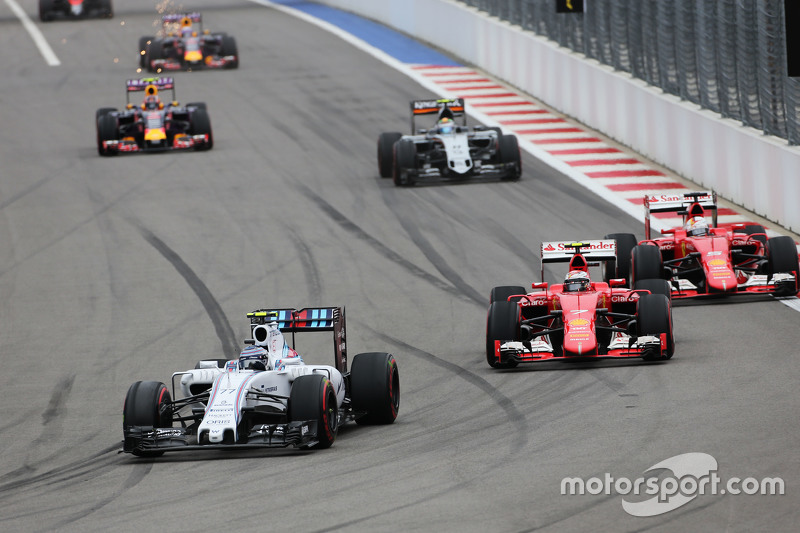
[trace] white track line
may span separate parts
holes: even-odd
[[[49,66],[59,66],[61,63],[37,26],[33,22],[27,14],[19,5],[15,0],[5,0],[5,2],[14,13],[20,20],[23,26],[28,32],[42,55]]]

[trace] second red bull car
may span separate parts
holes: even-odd
[[[122,111],[112,108],[99,108],[96,113],[97,143],[98,153],[102,156],[109,156],[121,153],[147,152],[177,150],[210,150],[213,146],[213,136],[210,120],[205,103],[201,102],[190,103],[183,106],[175,99],[174,79],[166,77],[127,80],[126,87],[127,105]],[[141,104],[131,103],[131,95],[144,91],[145,96]],[[163,101],[159,95],[165,91],[171,96],[171,100]]]
[[[139,54],[140,68],[159,73],[165,71],[205,69],[233,69],[239,66],[239,55],[235,38],[223,32],[211,32],[203,28],[201,14],[197,12],[169,14],[162,16],[162,30],[158,36],[142,36],[139,41]]]

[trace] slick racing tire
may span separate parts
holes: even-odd
[[[147,69],[147,57],[148,53],[149,43],[155,40],[155,36],[144,36],[139,38],[139,63],[141,69]]]
[[[662,294],[644,294],[639,297],[637,308],[637,335],[651,335],[658,336],[662,333],[666,333],[666,359],[670,359],[674,352],[674,341],[672,325],[671,306],[668,298]]]
[[[195,135],[208,134],[208,142],[204,145],[197,146],[194,150],[209,150],[213,148],[213,135],[211,127],[210,119],[206,110],[198,107],[191,112],[190,117],[191,127],[190,125],[191,134]]]
[[[235,38],[231,36],[223,35],[222,38],[222,43],[220,51],[220,56],[234,56],[234,61],[228,64],[225,68],[232,69],[236,69],[239,65],[239,57],[237,44]]]
[[[490,304],[487,316],[486,341],[486,353],[487,363],[493,368],[513,368],[517,366],[516,362],[510,361],[501,363],[497,361],[494,351],[495,340],[509,341],[514,340],[520,340],[520,335],[519,324],[520,318],[519,305],[515,302],[497,301]]]
[[[398,414],[400,393],[398,368],[394,358],[390,353],[375,352],[357,354],[353,360],[350,372],[350,393],[354,410],[367,413],[355,420],[357,424],[390,424],[394,422]]]
[[[288,403],[288,421],[296,421],[317,420],[317,444],[310,447],[320,449],[328,448],[334,443],[338,430],[338,407],[336,394],[332,384],[324,374],[314,374],[297,377],[293,382]]]
[[[662,279],[645,279],[636,281],[633,290],[649,290],[651,294],[660,294],[666,296],[671,302],[672,296],[672,286],[669,281]]]
[[[617,259],[608,261],[603,264],[603,281],[608,282],[612,279],[630,279],[631,257],[632,250],[637,244],[637,239],[633,234],[627,233],[612,233],[604,236],[604,239],[612,239],[616,241],[617,247]]]
[[[103,108],[99,108],[96,112],[96,120],[99,120],[101,116],[103,116],[111,112],[117,111],[116,110],[116,108],[105,107]]]
[[[160,59],[163,59],[163,55],[162,44],[160,40],[156,39],[151,39],[151,42],[147,49],[145,56],[145,68],[150,72],[156,72],[152,65],[152,61]]]
[[[104,156],[116,155],[117,151],[109,151],[103,147],[103,141],[116,140],[119,138],[116,118],[107,113],[100,116],[97,121],[97,142],[99,155]]]
[[[512,134],[507,135],[500,135],[498,143],[500,162],[506,165],[512,164],[513,168],[509,170],[507,175],[502,179],[513,181],[519,180],[522,172],[522,166],[521,157],[517,137]]]
[[[490,295],[490,304],[499,301],[508,301],[508,296],[519,295],[523,295],[527,293],[526,289],[522,286],[497,286],[492,289]],[[513,301],[518,301],[521,299],[516,297]]]
[[[113,11],[112,0],[100,0],[99,4],[100,6],[100,11],[101,15],[107,18],[113,18]]]
[[[763,225],[757,224],[748,224],[743,228],[742,233],[749,235],[755,235],[751,239],[759,241],[764,245],[767,241],[766,230]]]
[[[798,265],[798,255],[797,248],[792,238],[788,236],[780,236],[771,238],[767,242],[766,249],[768,262],[767,271],[770,278],[775,274],[780,273],[794,273],[796,281],[794,291],[785,294],[789,295],[793,294],[797,294],[800,283],[800,268]]]
[[[377,146],[377,153],[379,174],[381,178],[388,178],[392,177],[393,165],[394,144],[401,139],[402,134],[398,132],[384,132],[379,135]]]
[[[393,181],[396,186],[412,186],[416,183],[414,173],[417,169],[416,147],[413,141],[401,139],[394,144],[393,171]]]
[[[631,256],[631,273],[630,286],[633,286],[638,280],[663,278],[663,264],[660,249],[654,245],[638,245],[633,248]]]
[[[39,16],[41,21],[47,22],[53,19],[52,13],[54,9],[55,0],[39,0]]]
[[[127,393],[123,409],[123,429],[126,433],[128,428],[135,426],[145,426],[157,428],[168,428],[173,426],[172,412],[170,408],[171,398],[169,391],[163,383],[152,381],[140,381],[132,384]],[[126,438],[124,445],[125,449],[131,451],[134,455],[142,457],[154,457],[161,456],[165,452],[153,451],[140,451],[134,449],[135,442],[128,442],[132,439]]]

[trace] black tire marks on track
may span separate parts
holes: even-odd
[[[139,226],[138,229],[146,241],[154,247],[176,270],[184,279],[199,299],[211,320],[222,346],[223,353],[238,353],[238,343],[231,325],[220,305],[206,285],[176,252],[154,234],[144,227]]]

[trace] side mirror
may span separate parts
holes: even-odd
[[[623,278],[616,278],[618,279],[613,279],[609,280],[609,284],[612,288],[615,287],[625,287],[627,284],[627,280]]]
[[[670,228],[660,231],[661,234],[674,234],[675,232],[675,228]]]
[[[548,286],[547,282],[535,282],[530,285],[534,289],[546,290]]]

